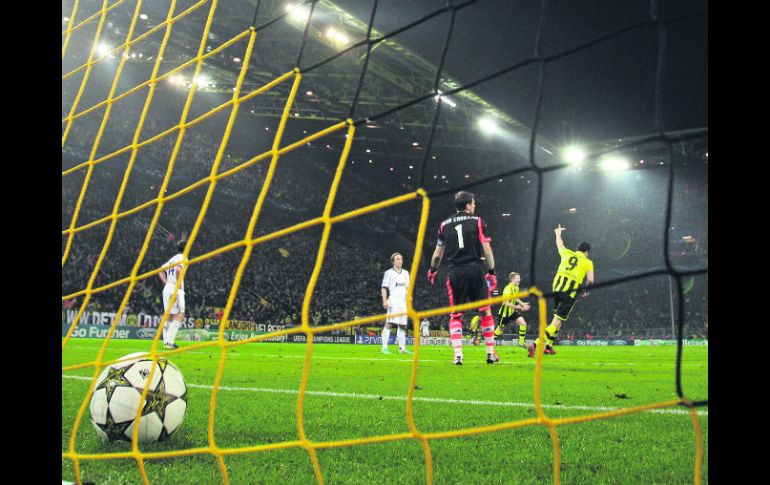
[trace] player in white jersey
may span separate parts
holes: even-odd
[[[409,272],[402,268],[403,258],[400,253],[393,253],[390,258],[393,267],[385,272],[381,287],[381,291],[383,308],[387,310],[386,321],[382,333],[382,353],[389,354],[388,343],[393,323],[397,326],[397,340],[400,353],[405,354],[412,354],[406,348],[406,326],[409,318],[405,315],[399,316],[391,316],[398,313],[405,313],[407,309],[407,291],[409,284]]]
[[[424,318],[421,322],[420,326],[421,334],[424,337],[429,337],[430,335],[430,321],[426,318]]]
[[[178,330],[185,315],[185,303],[184,282],[180,280],[180,284],[176,298],[169,312],[169,319],[163,330],[164,349],[169,350],[179,348],[175,343],[175,338]],[[181,272],[183,265],[183,252],[187,241],[180,241],[177,245],[177,253],[168,261],[163,266],[175,265],[159,273],[158,276],[165,285],[163,291],[163,295],[164,311],[168,310],[171,298],[176,288],[177,283],[177,279]]]

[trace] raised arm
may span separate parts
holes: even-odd
[[[562,228],[560,224],[559,224],[557,228],[554,230],[555,234],[556,242],[557,247],[560,252],[565,249],[565,245],[564,245],[561,233],[567,228]]]

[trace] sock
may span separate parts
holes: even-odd
[[[383,328],[382,333],[382,348],[383,350],[387,349],[388,345],[389,338],[391,333],[391,329],[387,326]]]
[[[170,322],[169,321],[170,325],[168,336],[169,344],[174,345],[177,332],[181,324],[181,322],[177,320],[174,320]]]
[[[552,324],[545,329],[546,341],[546,346],[550,347],[553,343],[553,341],[558,334],[558,329]]]
[[[171,322],[167,321],[164,325],[162,331],[163,343],[165,344],[163,345],[168,344],[168,328]]]
[[[455,356],[462,355],[462,320],[459,319],[459,317],[451,317],[449,324],[450,341],[454,351]]]
[[[398,326],[397,331],[397,339],[399,347],[400,350],[404,350],[406,346],[406,334],[405,330],[402,326]]]
[[[487,349],[487,353],[494,353],[495,344],[494,339],[494,317],[491,315],[485,315],[482,319],[482,327],[484,335],[486,345]]]
[[[522,346],[525,342],[526,329],[526,325],[520,325],[519,328],[519,342]]]

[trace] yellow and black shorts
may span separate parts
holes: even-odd
[[[576,296],[570,296],[570,293],[556,293],[553,295],[554,307],[554,316],[563,321],[567,320],[576,301]]]
[[[505,328],[508,324],[512,324],[516,322],[522,315],[517,311],[515,311],[511,314],[506,316],[501,316],[500,318],[500,322],[499,324],[500,328]]]

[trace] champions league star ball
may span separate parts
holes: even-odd
[[[136,417],[141,395],[147,383],[153,363],[147,353],[133,353],[120,358],[130,359],[107,366],[99,376],[90,401],[90,409],[91,421],[98,435],[105,441],[131,441]],[[187,405],[187,386],[179,369],[166,359],[159,357],[149,388],[139,421],[138,440],[145,443],[166,440],[178,430],[184,418]]]

